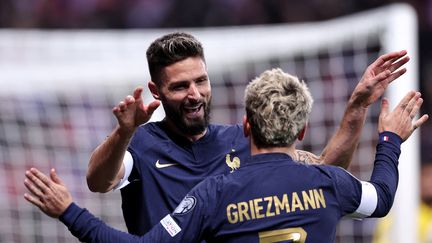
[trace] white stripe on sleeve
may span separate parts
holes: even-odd
[[[377,192],[373,184],[364,181],[360,181],[362,185],[362,194],[360,204],[356,210],[353,214],[349,215],[350,218],[358,219],[362,219],[367,217],[371,215],[375,210],[377,206],[378,200]]]
[[[126,186],[130,183],[128,180],[129,177],[131,173],[133,165],[133,158],[130,152],[126,151],[126,152],[123,159],[123,164],[125,168],[125,173],[123,177],[120,181],[113,189],[114,190],[118,190]]]

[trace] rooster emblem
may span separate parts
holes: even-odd
[[[231,169],[231,173],[238,169],[239,167],[240,169],[240,159],[237,157],[233,157],[232,161],[231,158],[230,154],[227,154],[226,157],[226,163]]]

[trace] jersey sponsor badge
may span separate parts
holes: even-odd
[[[387,136],[383,136],[383,141],[387,141],[385,142],[389,141],[389,137]]]
[[[185,214],[189,212],[195,207],[196,203],[196,198],[192,196],[187,195],[180,203],[174,211],[173,214]]]
[[[161,224],[171,236],[172,237],[173,237],[178,234],[181,230],[181,229],[171,216],[169,214],[163,218],[160,222]]]

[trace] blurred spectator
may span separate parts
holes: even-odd
[[[427,163],[422,166],[421,177],[421,199],[422,203],[420,208],[419,223],[419,232],[422,242],[432,242],[432,163]]]
[[[420,183],[421,203],[419,208],[418,227],[418,233],[419,243],[432,243],[432,161],[428,163],[423,163],[421,167],[420,178]],[[378,223],[375,234],[373,243],[391,243],[392,241],[390,229],[392,226],[392,222],[391,215],[388,216],[380,220]]]
[[[347,0],[233,0],[124,0],[120,1],[114,0],[35,0],[31,1],[21,0],[0,0],[0,27],[14,28],[18,27],[49,28],[134,28],[187,27],[218,26],[279,23],[325,20],[380,6],[394,2],[401,2],[396,0],[367,0],[363,1]],[[431,1],[405,0],[418,10],[421,26],[431,27],[431,18],[429,13],[432,5]]]

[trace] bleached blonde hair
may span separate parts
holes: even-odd
[[[300,132],[305,126],[312,108],[313,100],[309,90],[304,81],[300,81],[297,77],[291,75],[284,72],[277,67],[276,69],[268,70],[264,72],[258,77],[252,80],[247,86],[245,92],[245,99],[246,113],[248,120],[251,125],[251,135],[256,146],[260,148],[273,147],[284,147],[293,144],[296,140]]]

